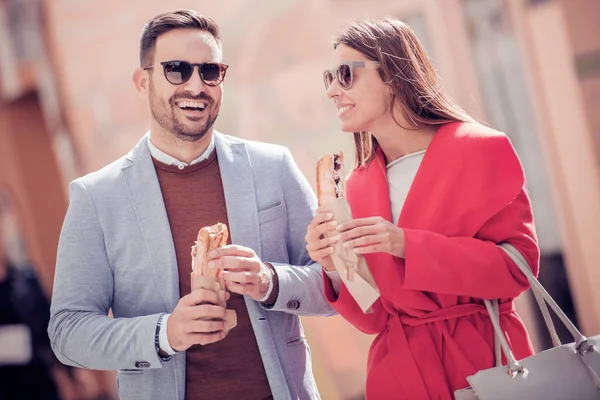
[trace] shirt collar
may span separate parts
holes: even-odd
[[[149,150],[153,158],[162,163],[169,165],[176,166],[182,169],[187,166],[196,164],[206,159],[210,156],[212,152],[215,148],[215,142],[214,135],[212,135],[211,141],[208,146],[204,153],[197,158],[193,160],[188,164],[177,159],[158,149],[152,142],[150,138],[147,140]]]

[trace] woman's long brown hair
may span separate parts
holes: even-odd
[[[379,19],[370,19],[353,23],[340,35],[334,41],[334,48],[341,44],[348,46],[365,55],[369,59],[380,63],[378,69],[381,79],[391,90],[390,112],[393,119],[400,126],[393,113],[395,101],[398,101],[402,107],[406,120],[411,124],[413,129],[428,125],[435,126],[450,122],[471,122],[475,121],[442,89],[441,79],[433,67],[424,48],[413,31],[407,24],[393,18],[383,18]],[[356,152],[356,168],[367,165],[373,158],[378,146],[376,139],[368,132],[355,132],[354,137]]]

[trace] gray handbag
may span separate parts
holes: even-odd
[[[498,245],[507,253],[527,278],[552,338],[554,347],[518,361],[515,358],[500,326],[497,300],[484,300],[495,332],[496,367],[480,371],[466,378],[471,387],[455,391],[455,400],[467,400],[478,399],[482,400],[531,399],[566,399],[571,400],[600,399],[600,335],[587,338],[577,329],[534,276],[525,259],[513,246],[507,243],[502,243]],[[550,316],[547,305],[554,311],[573,336],[574,342],[567,344],[561,344]],[[501,350],[507,358],[508,366],[501,366]]]

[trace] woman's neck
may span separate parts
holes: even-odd
[[[406,129],[393,122],[393,126],[383,127],[372,133],[386,157],[387,164],[405,155],[424,150],[428,147],[431,142],[438,127],[429,125],[412,129]]]

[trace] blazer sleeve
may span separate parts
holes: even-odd
[[[311,260],[306,249],[305,235],[307,227],[313,218],[317,205],[316,197],[310,185],[299,169],[288,150],[284,149],[282,161],[284,200],[287,214],[286,241],[290,264],[272,263],[278,278],[279,291],[276,303],[270,307],[260,304],[264,309],[286,312],[299,315],[331,315],[336,313],[326,300],[322,290],[323,280],[320,265]]]
[[[62,363],[78,367],[102,370],[160,368],[162,364],[155,347],[155,337],[160,314],[131,318],[109,318],[108,313],[113,300],[114,285],[113,274],[105,249],[105,240],[92,199],[83,183],[75,181],[70,184],[70,203],[60,235],[48,333],[53,351]]]

